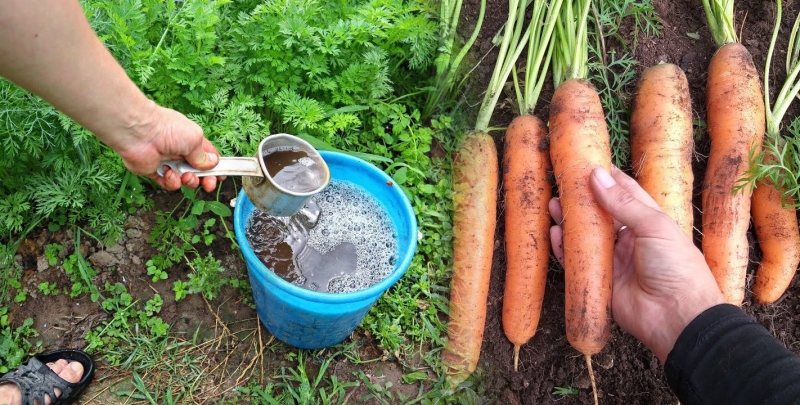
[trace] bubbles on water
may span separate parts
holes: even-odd
[[[317,291],[348,292],[364,289],[382,280],[394,270],[398,250],[395,231],[387,213],[377,200],[358,186],[338,181],[332,181],[329,186],[312,199],[299,213],[290,218],[268,216],[256,210],[251,215],[245,232],[258,257],[270,268],[278,274],[297,285]]]
[[[328,289],[333,292],[345,292],[361,290],[374,284],[386,277],[394,270],[394,265],[389,259],[397,254],[397,243],[394,230],[388,214],[376,199],[354,184],[335,181],[318,195],[317,200],[324,214],[317,227],[310,231],[308,244],[323,254],[329,252],[342,243],[350,243],[355,247],[357,262],[355,273],[347,274],[331,281]]]

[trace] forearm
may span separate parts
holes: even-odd
[[[800,402],[800,360],[773,338],[766,330],[738,308],[725,304],[708,309],[692,322],[680,336],[668,358],[665,369],[670,386],[683,404],[723,403],[728,404],[760,404],[764,403],[787,404]]]
[[[118,150],[154,110],[155,104],[146,97],[129,78],[123,69],[98,39],[87,21],[77,0],[2,0],[0,4],[0,75],[37,95],[98,136],[103,142]]]

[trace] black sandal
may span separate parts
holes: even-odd
[[[83,351],[66,349],[54,351],[34,356],[24,365],[0,378],[0,384],[11,383],[18,385],[22,395],[22,405],[35,405],[37,400],[39,405],[44,405],[45,395],[51,398],[51,405],[63,405],[73,403],[90,383],[94,375],[94,363],[92,357]],[[77,361],[83,365],[84,372],[80,381],[76,383],[69,383],[61,378],[47,366],[47,363],[55,362],[60,359],[64,359],[70,362]],[[56,388],[61,390],[60,396],[56,397],[54,390]]]

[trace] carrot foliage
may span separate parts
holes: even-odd
[[[789,46],[786,57],[786,66],[787,76],[774,102],[770,103],[769,79],[772,60],[782,18],[782,1],[777,0],[776,21],[767,57],[764,78],[764,96],[766,111],[766,131],[762,151],[758,154],[751,152],[751,167],[744,178],[739,181],[736,188],[751,187],[759,180],[770,180],[778,190],[783,190],[784,203],[786,197],[793,197],[795,203],[791,206],[800,207],[800,183],[798,179],[800,175],[800,118],[795,118],[785,129],[789,136],[781,135],[781,124],[789,107],[800,93],[800,38],[797,34],[800,27],[800,15],[797,16],[789,38]]]

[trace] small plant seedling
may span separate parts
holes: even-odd
[[[55,282],[43,282],[38,285],[38,287],[39,291],[43,293],[43,294],[47,296],[52,295],[56,295],[60,292],[59,291]]]
[[[565,387],[554,387],[554,389],[552,395],[555,396],[562,398],[568,395],[575,395],[579,393],[579,390],[573,387],[569,386]]]
[[[694,32],[687,32],[686,35],[690,38],[695,40],[699,40],[700,38],[700,36],[698,32],[696,31]]]
[[[62,245],[53,243],[54,244],[48,244],[45,248],[45,257],[47,258],[49,266],[57,266],[59,258],[58,255],[64,248]]]

